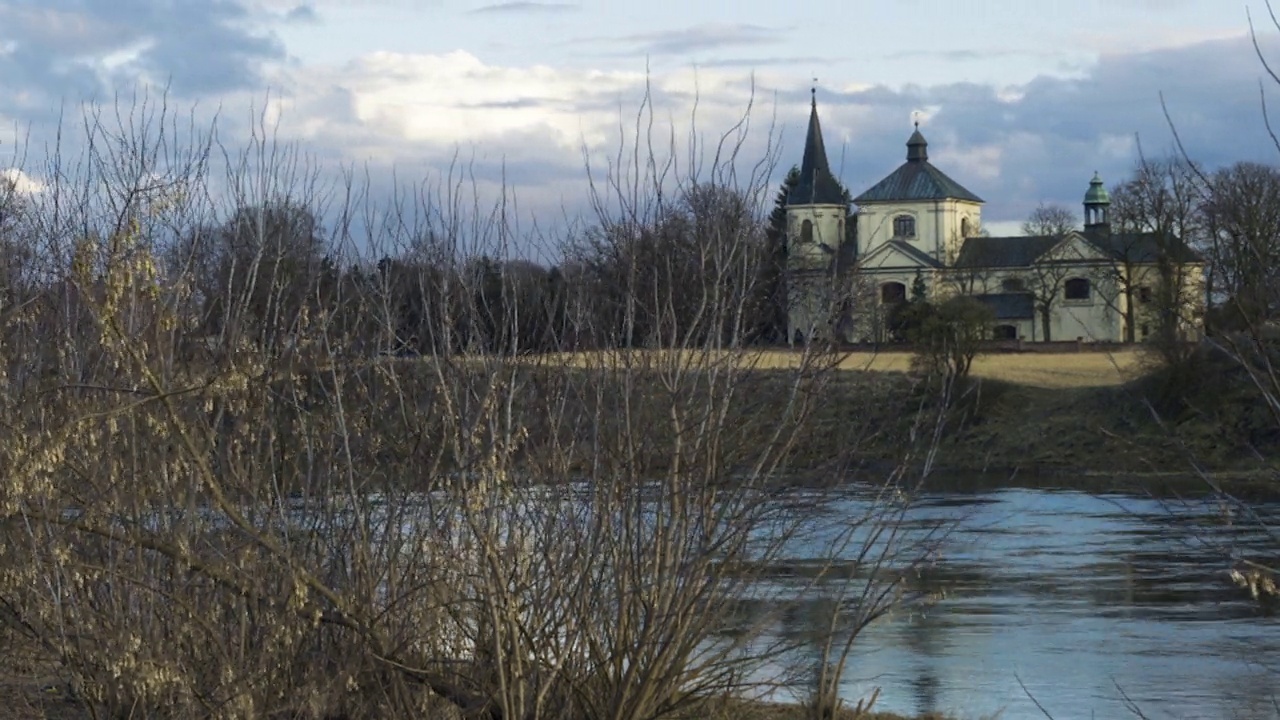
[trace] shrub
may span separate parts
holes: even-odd
[[[912,364],[914,369],[933,379],[942,380],[947,386],[963,382],[968,376],[974,359],[989,336],[994,316],[989,307],[977,300],[960,295],[935,306],[927,306],[927,311],[918,320],[912,338],[916,348]]]

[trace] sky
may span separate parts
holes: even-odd
[[[800,161],[811,91],[814,87],[830,161],[838,177],[856,196],[902,163],[913,120],[919,120],[933,163],[985,200],[984,222],[993,233],[1012,232],[1039,202],[1078,207],[1093,171],[1112,184],[1132,171],[1140,147],[1148,157],[1172,153],[1174,137],[1161,98],[1189,156],[1211,168],[1244,159],[1272,163],[1280,156],[1263,123],[1261,88],[1280,99],[1280,85],[1268,77],[1250,39],[1250,14],[1264,55],[1280,66],[1280,35],[1263,0],[871,0],[737,1],[581,2],[418,0],[0,0],[0,172],[19,177],[32,192],[43,186],[41,166],[56,131],[89,108],[147,95],[217,126],[219,139],[231,146],[264,129],[328,173],[356,167],[374,195],[411,180],[446,187],[463,178],[484,194],[507,186],[528,226],[551,227],[592,215],[589,180],[599,191],[611,167],[628,167],[639,112],[660,156],[675,161],[675,175],[710,176],[719,138],[726,133],[738,143],[735,182],[772,193],[788,167]]]

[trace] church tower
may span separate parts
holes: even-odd
[[[829,331],[832,317],[833,293],[841,250],[845,240],[845,225],[849,207],[845,193],[830,171],[816,106],[816,88],[812,91],[811,110],[799,179],[787,198],[787,276],[788,340],[805,342]]]
[[[1106,232],[1110,228],[1108,215],[1110,203],[1109,195],[1100,176],[1095,172],[1084,198],[1085,230]]]

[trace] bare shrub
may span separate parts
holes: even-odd
[[[745,618],[734,610],[768,593],[763,578],[793,551],[808,518],[775,500],[797,440],[803,437],[841,358],[815,346],[786,371],[755,374],[746,338],[761,252],[765,162],[738,176],[742,137],[730,133],[708,171],[658,166],[656,148],[637,144],[649,165],[612,168],[597,180],[598,230],[572,281],[512,262],[516,231],[503,194],[487,209],[459,177],[401,189],[383,206],[352,181],[330,187],[291,149],[260,132],[238,153],[179,125],[176,114],[145,104],[118,113],[119,125],[88,115],[86,151],[77,164],[57,155],[45,172],[54,189],[33,199],[25,230],[56,270],[21,308],[3,316],[0,463],[8,473],[1,494],[0,592],[5,622],[96,716],[259,717],[657,718],[759,687],[792,642],[770,633],[772,614]],[[865,625],[897,596],[881,592],[912,566],[892,531],[909,501],[910,483],[896,482],[864,517],[847,520],[840,552],[853,548],[872,603],[841,593]],[[676,206],[664,205],[663,176],[679,178]],[[572,365],[547,350],[581,351],[584,361]],[[602,300],[597,291],[607,280],[623,291]]]

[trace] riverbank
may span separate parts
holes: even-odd
[[[973,382],[946,413],[913,373],[907,353],[850,353],[822,358],[826,369],[798,368],[807,360],[801,353],[776,349],[727,355],[649,351],[531,356],[520,358],[389,359],[351,369],[342,384],[359,392],[348,399],[352,406],[367,406],[379,438],[448,437],[438,410],[472,413],[499,388],[521,438],[513,460],[531,473],[549,478],[574,478],[601,471],[602,458],[626,475],[662,474],[672,460],[672,449],[689,426],[717,416],[714,443],[695,452],[717,452],[714,463],[730,475],[755,463],[762,448],[775,448],[787,458],[781,474],[800,485],[882,479],[897,468],[930,469],[932,490],[988,490],[1003,487],[1061,488],[1098,492],[1181,494],[1205,492],[1215,483],[1249,496],[1276,495],[1275,466],[1268,457],[1280,457],[1280,436],[1256,393],[1222,388],[1227,372],[1214,372],[1214,387],[1195,394],[1175,388],[1134,349],[1110,352],[1008,353],[979,356],[973,365]],[[324,376],[305,392],[314,398],[333,392]],[[799,430],[792,437],[780,438],[778,428]]]
[[[905,462],[919,469],[928,461],[940,489],[985,490],[1008,486],[1165,494],[1203,493],[1216,484],[1245,495],[1276,495],[1276,464],[1269,456],[1280,457],[1280,436],[1256,391],[1240,383],[1231,384],[1229,367],[1212,368],[1192,383],[1169,377],[1142,350],[1127,348],[1102,352],[998,353],[977,356],[972,369],[973,384],[943,425],[936,453],[928,455],[923,447],[936,411],[910,370],[909,352],[849,352],[841,357],[813,411],[813,430],[800,439],[790,456],[797,473],[817,480],[834,467],[855,467],[868,476],[882,475]],[[772,350],[746,355],[751,372],[745,383],[752,401],[742,408],[743,422],[750,424],[756,414],[785,405],[801,352]],[[590,367],[594,356],[564,356],[555,361],[579,368]]]

